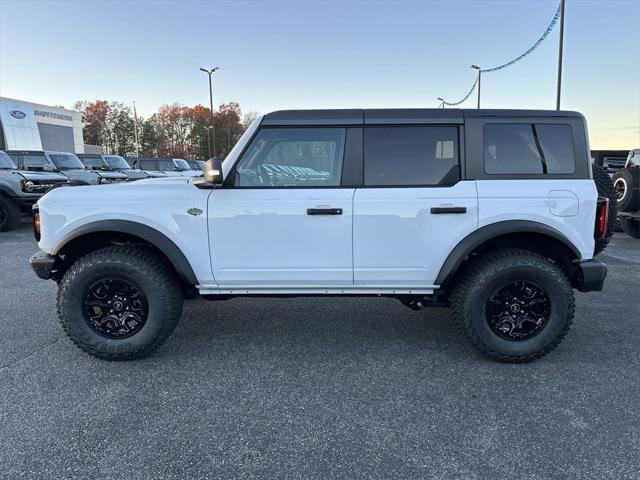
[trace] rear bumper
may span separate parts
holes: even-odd
[[[56,258],[52,256],[45,253],[41,251],[39,251],[30,258],[29,263],[32,268],[38,277],[45,280],[51,279],[54,270]]]
[[[576,277],[576,287],[580,292],[600,291],[602,290],[607,273],[607,265],[597,260],[589,260],[577,264],[578,273]]]

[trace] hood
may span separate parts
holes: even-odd
[[[127,177],[128,176],[123,173],[118,171],[95,171],[101,178],[114,179],[126,179]]]
[[[149,178],[149,175],[144,172],[140,170],[132,169],[124,169],[118,171],[124,174],[129,178],[132,179],[142,179]]]
[[[67,182],[67,177],[58,173],[50,172],[19,171],[17,170],[0,170],[0,173],[5,172],[11,175],[16,175],[21,177],[26,180],[37,182]]]
[[[83,170],[64,170],[59,172],[66,177],[72,182],[77,182],[85,184],[94,185],[98,184],[99,175],[95,171]]]

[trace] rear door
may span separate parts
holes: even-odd
[[[385,287],[428,287],[433,285],[441,266],[455,245],[477,227],[477,195],[474,181],[461,181],[460,156],[460,125],[431,125],[401,126],[369,126],[364,128],[364,186],[357,189],[354,199],[354,281],[356,285]]]

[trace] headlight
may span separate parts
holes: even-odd
[[[23,183],[23,191],[28,192],[33,192],[35,189],[35,184],[31,181],[27,181]]]
[[[110,179],[108,178],[100,178],[99,183],[102,184],[107,184],[112,183]]]

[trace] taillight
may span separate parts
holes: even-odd
[[[609,208],[609,199],[605,197],[598,197],[597,203],[596,216],[595,234],[595,238],[602,238],[606,235],[607,231]]]

